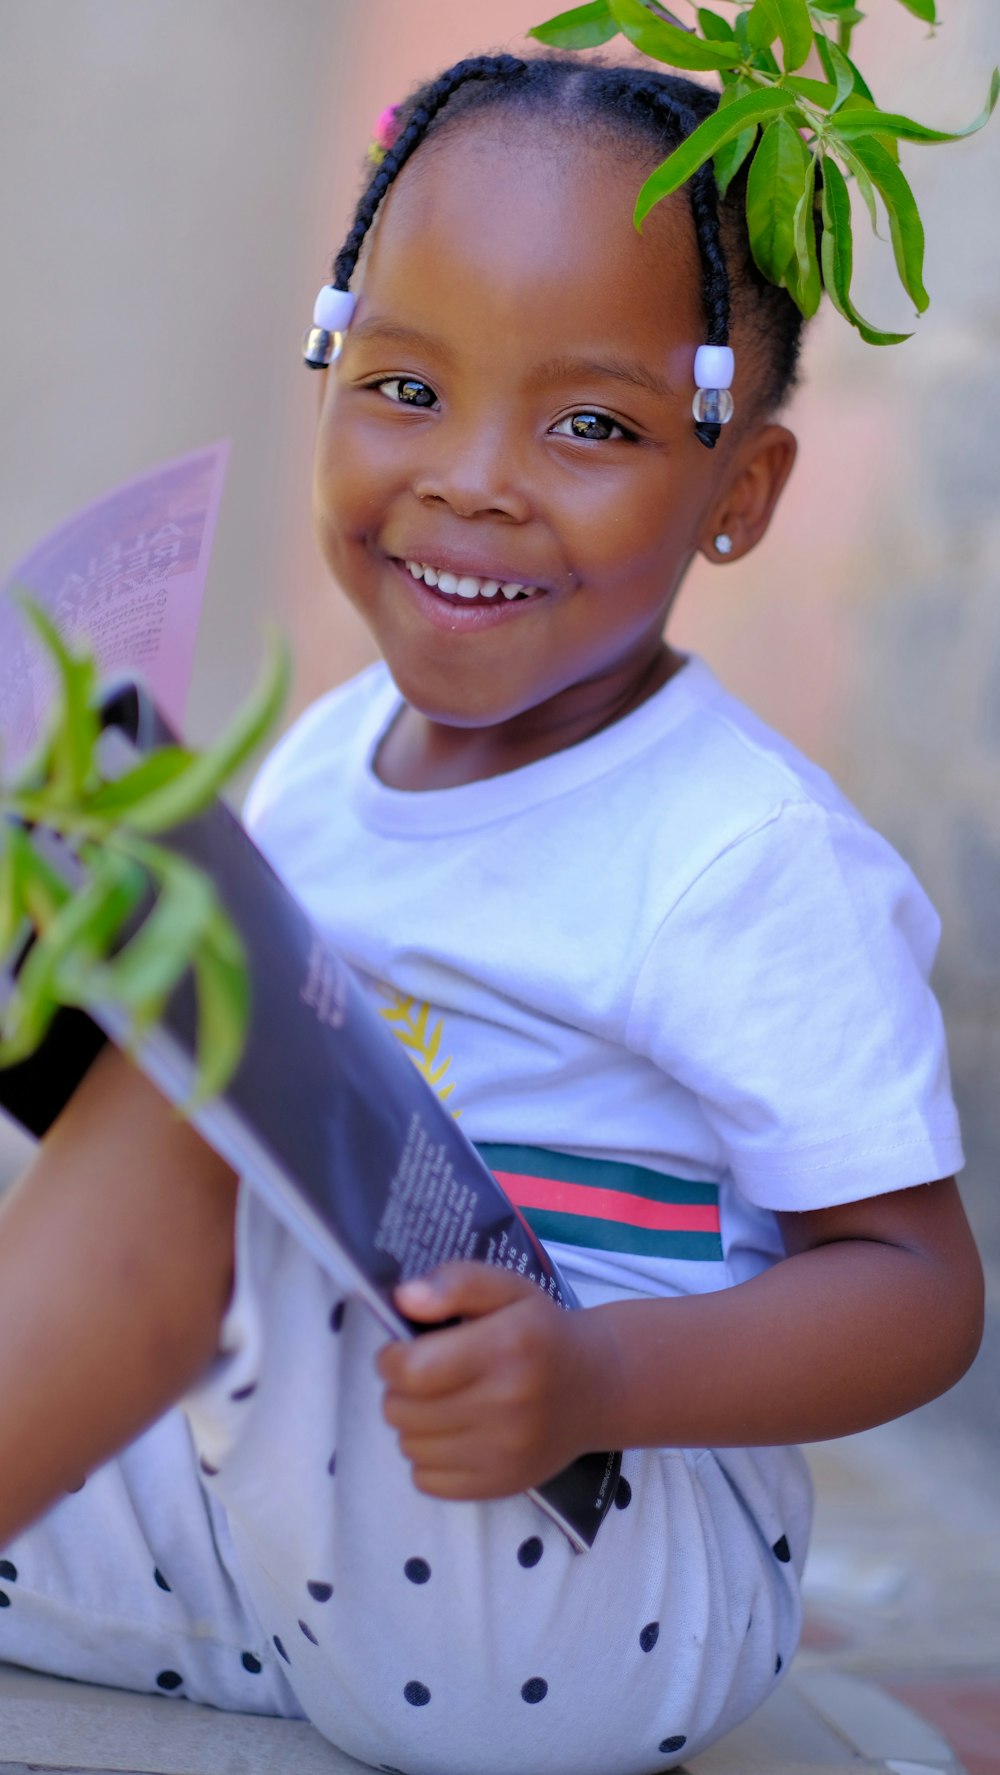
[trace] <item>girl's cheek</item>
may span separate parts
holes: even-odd
[[[409,484],[408,454],[384,426],[358,415],[349,400],[335,396],[326,411],[317,444],[317,479],[329,498],[343,509],[352,509],[368,516],[381,510]]]

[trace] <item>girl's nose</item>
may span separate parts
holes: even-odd
[[[467,434],[440,439],[439,448],[422,462],[413,480],[413,492],[423,503],[444,505],[463,518],[488,517],[523,523],[531,517],[531,503],[523,477],[516,468],[513,451],[498,435],[471,437]]]

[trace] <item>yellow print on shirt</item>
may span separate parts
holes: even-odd
[[[393,991],[391,1004],[381,1009],[380,1014],[390,1025],[396,1037],[408,1052],[419,1073],[432,1087],[442,1102],[446,1102],[455,1089],[455,1082],[443,1083],[452,1063],[450,1055],[439,1062],[439,1054],[444,1024],[440,1017],[430,1028],[430,1005],[425,1002],[418,1003],[412,996]],[[462,1112],[452,1111],[457,1118]]]

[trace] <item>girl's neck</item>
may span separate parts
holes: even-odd
[[[610,694],[607,683],[578,685],[540,710],[532,710],[499,725],[481,728],[452,726],[433,721],[405,702],[382,742],[374,762],[375,775],[386,787],[407,792],[424,792],[460,786],[507,773],[580,743],[614,724],[657,693],[684,664],[683,658],[663,644],[641,673]]]

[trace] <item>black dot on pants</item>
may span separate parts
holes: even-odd
[[[429,1689],[422,1683],[418,1681],[410,1681],[404,1686],[404,1697],[409,1704],[419,1707],[426,1705],[430,1702],[431,1696]]]

